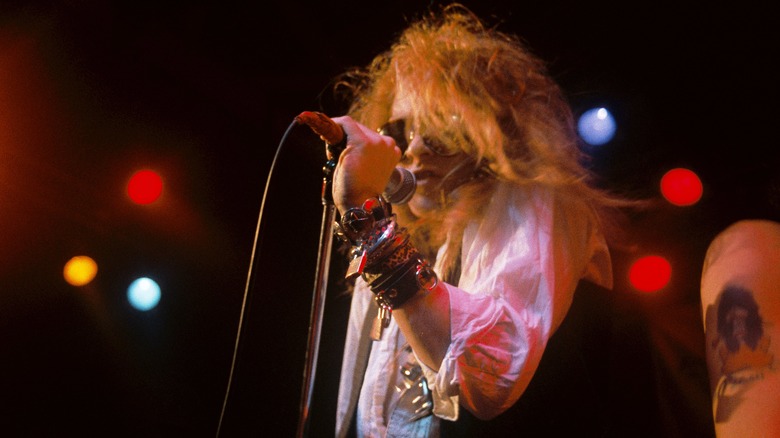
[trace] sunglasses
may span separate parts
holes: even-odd
[[[385,124],[377,131],[381,135],[392,137],[403,154],[408,149],[409,145],[416,135],[415,131],[410,127],[408,127],[405,119],[396,119]],[[435,138],[427,136],[422,136],[421,139],[425,147],[440,156],[453,156],[459,153],[460,149],[455,146],[447,144]]]

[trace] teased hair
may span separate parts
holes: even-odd
[[[584,202],[587,210],[597,213],[630,203],[596,188],[576,132],[572,111],[561,89],[548,72],[545,63],[534,55],[519,38],[488,27],[462,5],[451,5],[443,9],[441,14],[431,13],[411,24],[388,50],[375,58],[367,68],[349,72],[338,85],[346,85],[353,94],[350,115],[370,128],[377,128],[389,119],[396,89],[401,89],[412,97],[411,117],[430,132],[447,133],[447,139],[456,142],[471,158],[470,165],[483,168],[490,177],[473,179],[450,196],[439,219],[409,226],[420,231],[415,243],[419,246],[430,244],[433,251],[449,236],[450,248],[445,266],[452,268],[460,248],[462,232],[469,220],[479,217],[488,201],[496,180],[510,181],[519,185],[540,185],[553,188],[559,195],[572,202]]]

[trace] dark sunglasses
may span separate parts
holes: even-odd
[[[381,135],[389,136],[394,139],[397,145],[404,154],[408,148],[410,142],[414,139],[416,134],[414,130],[407,127],[406,119],[396,119],[385,124],[377,131]],[[442,156],[453,156],[459,153],[460,149],[452,145],[449,145],[435,138],[427,136],[422,136],[423,145],[436,154]]]

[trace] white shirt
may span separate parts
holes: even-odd
[[[451,344],[437,372],[422,365],[433,396],[435,417],[453,421],[458,418],[460,405],[466,406],[480,418],[491,418],[509,408],[522,394],[535,372],[547,342],[567,313],[579,280],[586,279],[608,288],[612,287],[611,259],[605,240],[592,212],[579,203],[563,202],[546,189],[520,189],[507,183],[500,183],[481,221],[469,224],[464,232],[461,259],[461,275],[457,287],[445,284],[450,295]],[[402,435],[407,432],[386,429],[399,395],[395,387],[400,386],[399,355],[407,342],[393,320],[380,341],[369,341],[368,328],[376,314],[373,296],[364,281],[358,279],[352,298],[340,385],[336,427],[339,438],[345,435],[357,402],[359,436],[376,437]]]

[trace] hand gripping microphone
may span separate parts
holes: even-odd
[[[323,140],[330,145],[336,145],[344,141],[346,136],[341,126],[322,113],[316,112],[304,111],[294,119],[298,122],[306,124]],[[400,167],[396,167],[393,172],[383,194],[384,198],[392,204],[402,204],[408,202],[414,194],[416,187],[416,180],[413,173],[406,169]]]

